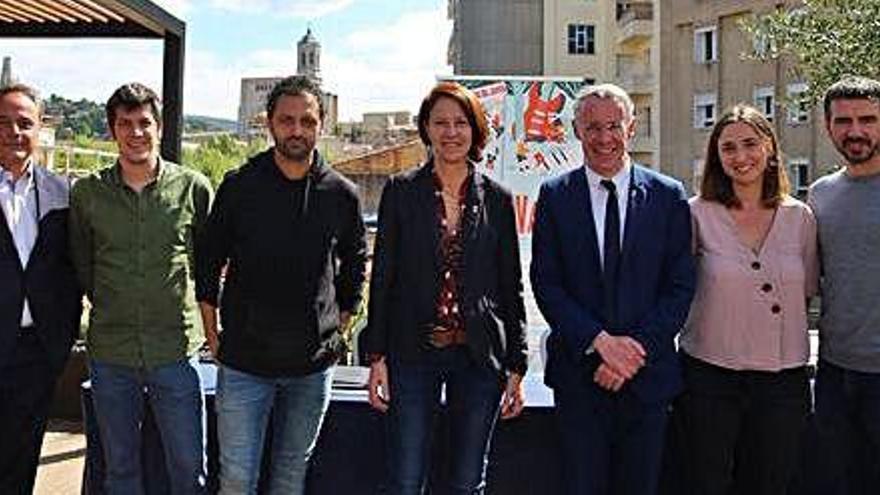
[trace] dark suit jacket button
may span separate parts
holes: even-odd
[[[751,268],[754,270],[760,270],[761,268],[761,263],[757,261],[755,261],[751,263]]]
[[[778,304],[774,304],[771,308],[771,312],[774,314],[776,314],[780,313],[781,309],[780,305]]]
[[[770,292],[772,289],[772,285],[769,283],[764,283],[761,288],[762,291],[766,293],[766,292]]]

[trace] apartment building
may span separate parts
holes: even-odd
[[[832,169],[838,160],[833,147],[825,137],[823,109],[793,104],[785,98],[795,96],[806,89],[804,82],[793,77],[786,61],[758,62],[744,57],[763,48],[760,43],[754,43],[741,29],[741,22],[753,15],[765,13],[780,4],[793,7],[801,2],[791,1],[749,1],[709,2],[702,0],[664,0],[662,9],[658,9],[660,23],[660,80],[659,107],[660,113],[659,162],[663,171],[679,178],[695,192],[700,180],[709,132],[718,117],[727,107],[740,102],[750,103],[762,110],[775,126],[783,153],[783,163],[788,169],[794,192],[802,196],[811,182]]]
[[[654,13],[654,1],[595,0],[449,0],[449,15],[454,24],[449,50],[449,59],[456,75],[541,75],[549,77],[579,77],[591,82],[616,82],[632,95],[636,107],[637,131],[630,150],[637,161],[653,166],[657,165],[660,127],[657,98],[659,94],[657,73],[659,49],[654,48],[659,37],[659,23]]]
[[[566,76],[583,77],[597,81],[609,80],[613,70],[615,42],[615,5],[613,0],[543,0],[543,76]]]
[[[659,80],[656,76],[659,65],[659,51],[655,48],[659,35],[659,23],[654,15],[655,1],[596,0],[544,0],[544,75],[551,76],[561,75],[583,77],[592,82],[612,82],[624,88],[633,99],[637,121],[636,136],[631,142],[630,153],[636,161],[654,167],[659,161],[658,150],[660,126],[658,109]]]
[[[448,0],[448,17],[453,20],[453,31],[449,43],[448,60],[456,75],[541,75],[543,68],[543,0]]]
[[[659,163],[660,124],[659,105],[659,80],[657,76],[660,62],[657,46],[659,38],[659,22],[656,10],[660,8],[660,2],[644,1],[624,1],[618,0],[615,6],[613,71],[611,80],[626,90],[633,99],[637,123],[636,134],[630,145],[630,153],[636,161],[656,168]]]

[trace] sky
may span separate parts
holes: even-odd
[[[186,22],[186,62],[184,76],[184,113],[236,119],[242,77],[284,76],[296,72],[296,43],[310,27],[321,45],[321,66],[324,88],[338,95],[339,116],[341,121],[360,120],[362,112],[410,110],[415,114],[421,99],[439,76],[452,74],[452,68],[446,64],[446,54],[452,23],[447,18],[447,0],[152,0]],[[161,86],[162,63],[162,42],[153,40],[35,39],[0,38],[0,56],[12,56],[12,72],[20,81],[33,85],[45,96],[54,93],[72,99],[85,98],[103,103],[116,87],[126,82],[139,81],[159,90]]]

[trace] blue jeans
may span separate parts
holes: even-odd
[[[819,362],[815,390],[815,419],[821,447],[819,455],[822,468],[818,477],[820,481],[816,493],[835,495],[850,495],[875,494],[880,483],[880,373],[866,373],[845,369],[823,360]]]
[[[141,428],[144,416],[145,396],[151,407],[162,442],[172,495],[201,494],[205,493],[204,395],[196,367],[197,357],[148,370],[90,360],[90,371],[94,408],[106,465],[105,490],[110,495],[142,495],[144,484],[141,457]]]
[[[466,348],[458,347],[427,351],[424,361],[413,363],[390,362],[389,376],[391,399],[388,421],[389,494],[423,494],[427,474],[434,415],[441,403],[441,386],[445,383],[450,435],[448,464],[450,472],[442,478],[448,486],[434,488],[442,493],[459,494],[482,494],[485,490],[485,476],[492,433],[499,413],[503,382],[500,374],[487,366],[473,362]]]
[[[268,482],[264,483],[270,495],[291,495],[304,493],[308,461],[316,443],[324,415],[329,405],[333,368],[303,376],[272,378],[258,376],[220,365],[218,373],[217,394],[217,421],[220,456],[220,493],[224,495],[242,495],[255,494],[258,486],[264,442],[270,415],[272,419],[271,461]]]

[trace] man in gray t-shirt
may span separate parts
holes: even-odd
[[[880,81],[863,78],[847,77],[828,88],[824,100],[826,130],[835,147],[846,160],[844,168],[815,182],[810,189],[809,202],[817,218],[822,268],[822,311],[820,323],[820,358],[815,390],[815,416],[822,446],[818,451],[822,459],[821,485],[816,493],[841,494],[875,493],[880,483]]]

